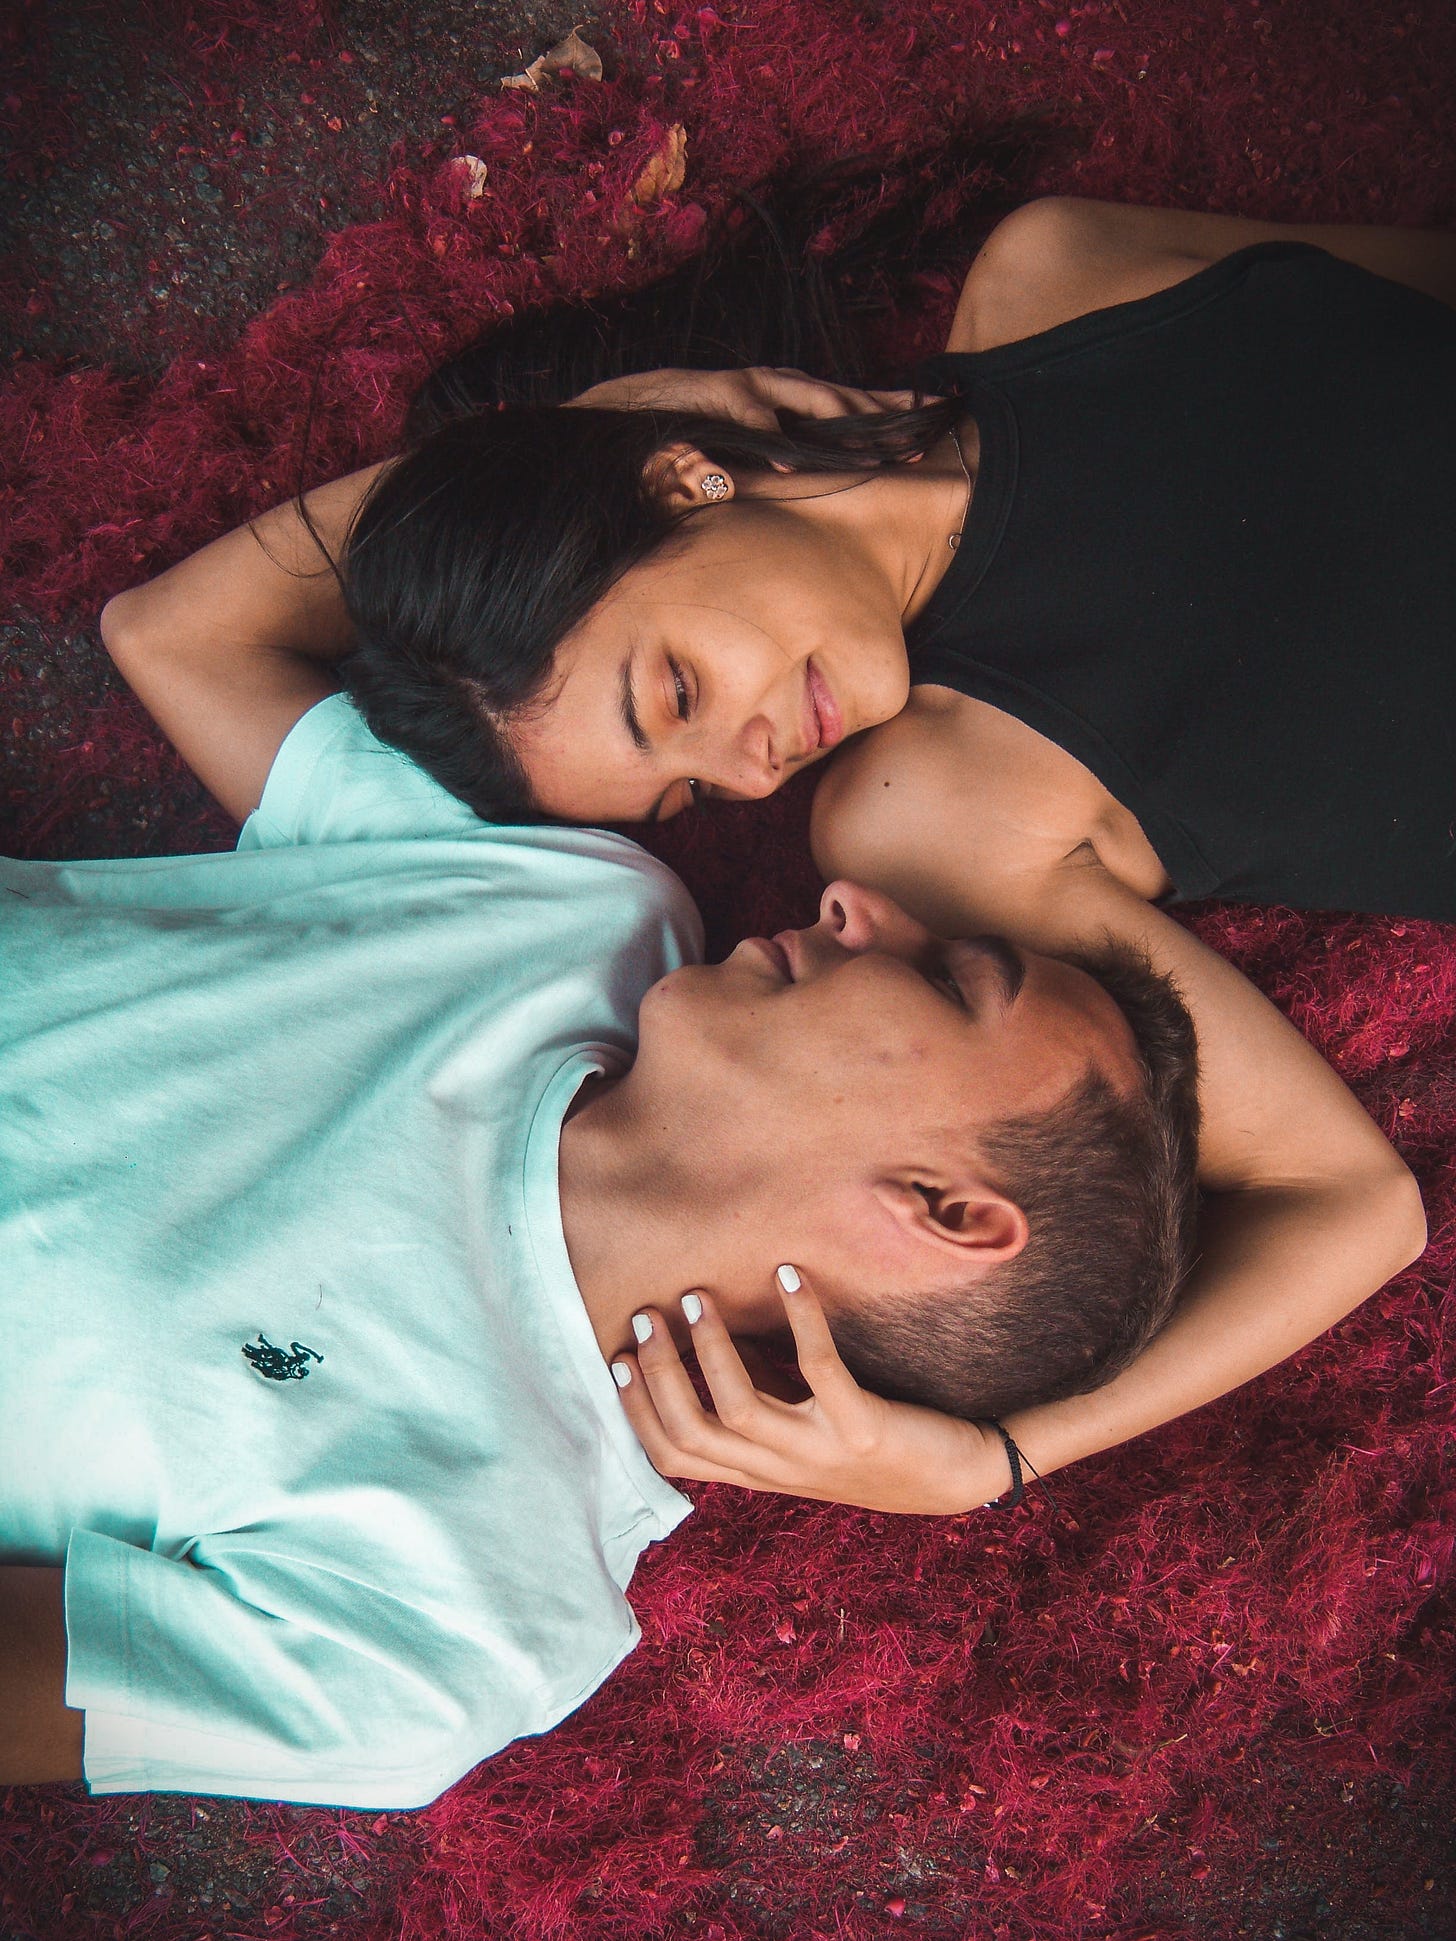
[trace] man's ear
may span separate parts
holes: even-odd
[[[989,1271],[1016,1257],[1028,1242],[1030,1230],[1026,1214],[1014,1200],[970,1173],[960,1177],[932,1181],[910,1178],[880,1180],[874,1189],[877,1199],[905,1241],[931,1249],[946,1263],[967,1272]]]
[[[644,467],[644,483],[647,490],[666,510],[677,513],[733,497],[733,483],[721,468],[688,442],[678,441],[655,452]],[[703,491],[704,481],[710,478],[721,480],[727,489],[718,488],[709,493]]]

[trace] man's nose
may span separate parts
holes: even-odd
[[[821,898],[820,919],[841,948],[854,953],[873,948],[887,949],[908,948],[923,940],[926,934],[891,898],[861,885],[840,878],[828,885]]]

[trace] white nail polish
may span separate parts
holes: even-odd
[[[792,1294],[800,1290],[801,1282],[799,1274],[792,1265],[785,1264],[780,1266],[777,1271],[777,1279],[784,1292]]]
[[[690,1325],[696,1325],[700,1319],[703,1311],[701,1299],[695,1294],[690,1293],[682,1297],[681,1305],[684,1316]]]
[[[632,1377],[630,1368],[624,1363],[615,1362],[611,1364],[611,1372],[618,1388],[623,1390],[630,1384]]]
[[[632,1326],[636,1340],[640,1343],[644,1343],[650,1339],[652,1334],[652,1321],[644,1312],[632,1316]]]

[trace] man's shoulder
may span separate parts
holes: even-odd
[[[327,843],[437,842],[481,845],[483,854],[514,852],[524,861],[533,857],[624,869],[686,898],[674,874],[628,836],[605,829],[548,823],[512,824],[485,822],[409,757],[375,735],[348,696],[336,693],[305,712],[279,748],[258,807],[239,835],[240,850]]]
[[[336,841],[344,842],[467,834],[484,828],[469,810],[403,754],[376,738],[348,697],[334,693],[307,710],[283,739],[269,771],[259,804],[242,828],[238,847],[248,849]]]

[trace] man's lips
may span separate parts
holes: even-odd
[[[805,968],[802,944],[803,932],[792,929],[785,929],[776,934],[770,941],[780,954],[786,966],[789,980],[796,983],[802,980]]]
[[[788,953],[779,938],[770,939],[758,937],[745,940],[760,950],[769,960],[784,982],[789,983],[794,981],[793,968]],[[781,933],[781,936],[793,934]]]

